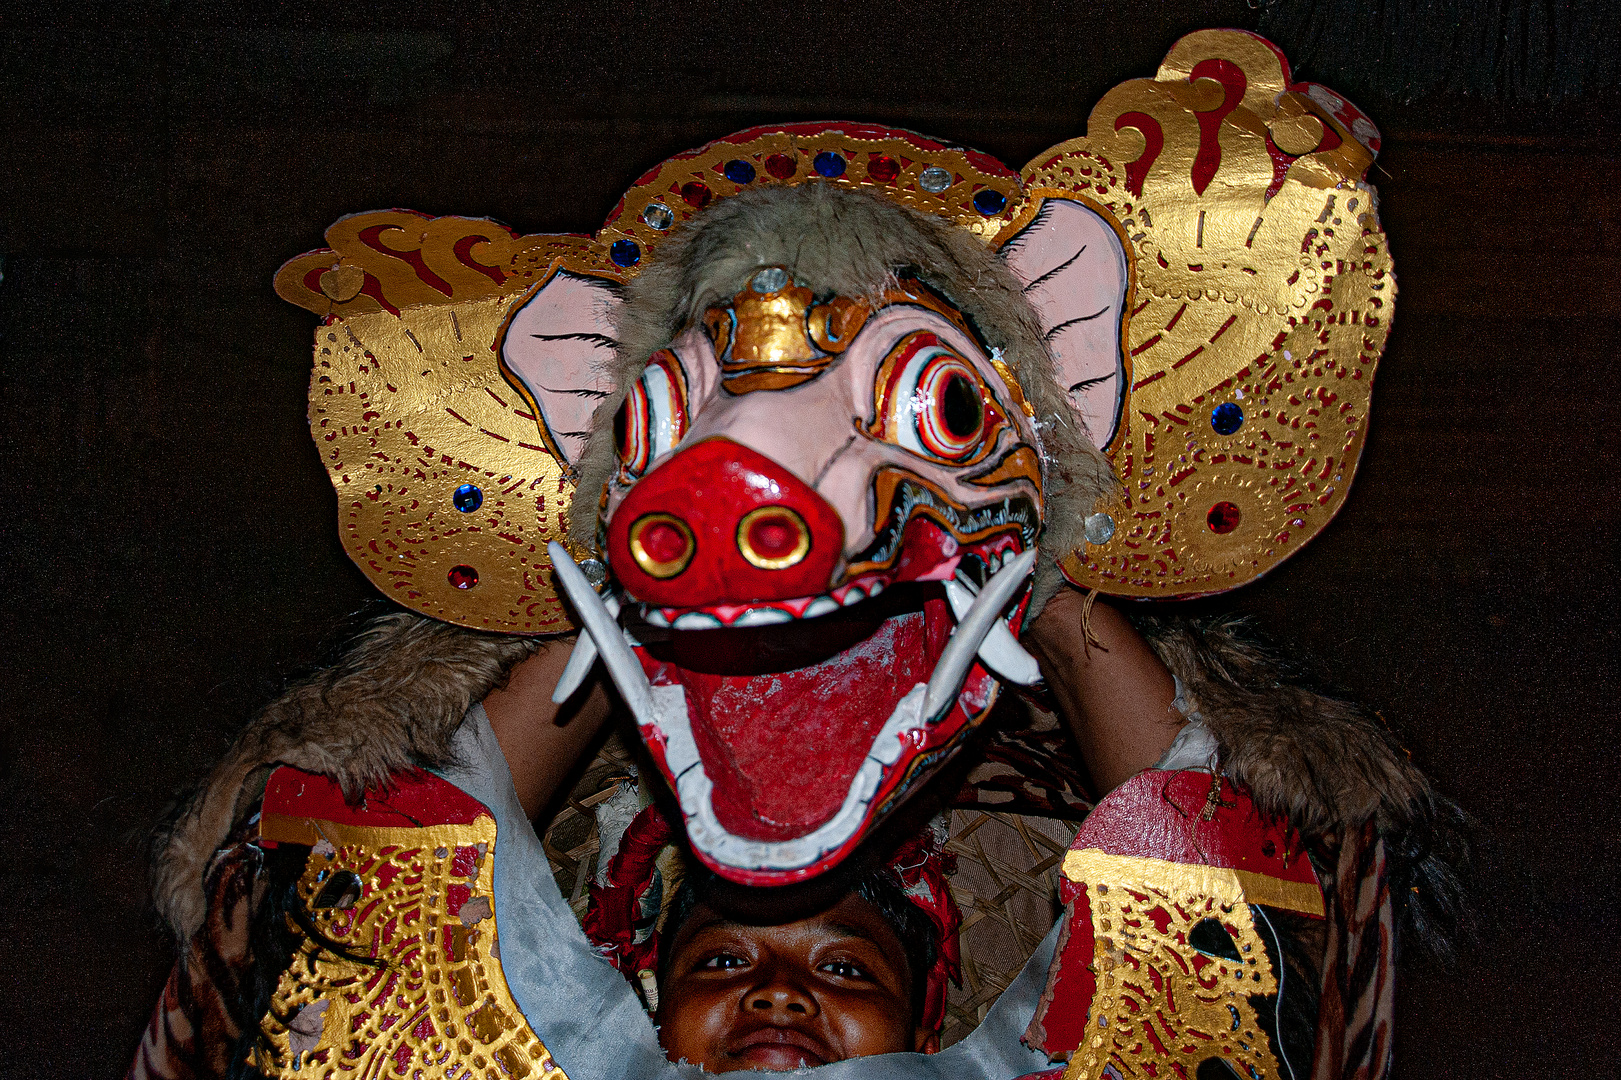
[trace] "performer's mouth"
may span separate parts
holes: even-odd
[[[727,1049],[727,1055],[744,1063],[751,1068],[774,1071],[786,1071],[803,1067],[824,1065],[838,1058],[817,1040],[804,1033],[791,1028],[765,1027],[744,1036]]]
[[[830,604],[822,616],[806,615],[760,624],[738,619],[688,630],[679,618],[664,627],[643,617],[645,609],[598,598],[559,547],[553,554],[559,577],[588,628],[557,692],[570,693],[596,657],[600,638],[610,673],[634,712],[643,738],[675,792],[694,852],[721,876],[748,884],[782,884],[816,875],[844,857],[870,828],[959,747],[967,733],[989,712],[998,692],[997,675],[1027,684],[1039,678],[1034,662],[1015,642],[1024,601],[1014,603],[1034,562],[1034,551],[965,556],[951,580],[904,582],[853,604]]]

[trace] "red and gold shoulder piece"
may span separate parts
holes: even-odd
[[[289,921],[303,936],[296,956],[284,971],[261,1023],[265,1047],[256,1052],[255,1066],[267,1076],[308,1078],[386,1075],[566,1078],[518,1009],[501,970],[493,897],[493,864],[497,826],[488,809],[449,782],[425,772],[399,775],[386,791],[369,791],[358,806],[348,806],[334,780],[284,766],[272,774],[266,789],[260,826],[262,843],[308,845],[312,850],[295,892],[300,916]]]
[[[1061,886],[1066,926],[1031,1033],[1032,1041],[1053,1054],[1073,1052],[1065,1080],[1141,1074],[1139,1064],[1182,1065],[1190,1077],[1201,1062],[1213,1055],[1239,1068],[1238,1075],[1278,1076],[1274,1048],[1253,1002],[1280,993],[1279,955],[1258,930],[1254,905],[1321,918],[1325,910],[1322,889],[1296,834],[1284,823],[1262,819],[1246,792],[1223,777],[1203,772],[1147,770],[1103,799],[1084,823],[1064,861]]]
[[[1300,836],[1284,822],[1266,819],[1256,810],[1248,792],[1225,777],[1195,770],[1166,771],[1150,769],[1137,774],[1099,803],[1080,828],[1062,867],[1068,893],[1089,878],[1089,867],[1134,865],[1120,860],[1149,860],[1182,867],[1203,867],[1211,872],[1210,881],[1225,880],[1243,889],[1246,901],[1322,916],[1323,900],[1316,873],[1302,850]]]

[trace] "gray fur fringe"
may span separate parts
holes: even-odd
[[[478,632],[402,611],[375,619],[354,639],[339,663],[292,687],[249,724],[199,789],[152,839],[152,881],[154,902],[161,919],[183,943],[201,926],[205,912],[204,876],[210,861],[261,789],[248,786],[253,773],[265,765],[286,764],[335,778],[353,802],[369,787],[386,785],[392,772],[415,766],[443,766],[451,763],[451,738],[469,708],[502,682],[511,666],[542,648],[544,640]]]

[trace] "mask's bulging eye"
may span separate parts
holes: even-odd
[[[641,476],[658,460],[673,449],[685,434],[688,422],[684,379],[679,362],[669,350],[662,350],[651,358],[641,377],[627,394],[614,418],[614,435],[620,463],[619,479],[626,484]]]
[[[983,430],[984,413],[977,385],[970,372],[965,373],[960,362],[938,361],[925,370],[919,387],[918,430],[926,448],[938,456],[955,458],[973,451]]]
[[[879,369],[877,384],[878,424],[876,434],[916,454],[953,463],[966,463],[982,455],[992,443],[1000,413],[972,364],[939,342],[933,334],[920,333],[909,336],[889,354]]]

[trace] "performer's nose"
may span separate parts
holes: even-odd
[[[748,1008],[757,1013],[770,1013],[776,1022],[787,1025],[813,1018],[819,1011],[815,997],[805,991],[796,981],[778,976],[755,988],[748,994]]]
[[[632,598],[662,607],[690,607],[791,599],[821,594],[828,586],[844,545],[843,524],[837,512],[813,488],[767,456],[723,437],[711,437],[676,453],[638,482],[614,512],[608,524],[608,558],[617,576]]]

